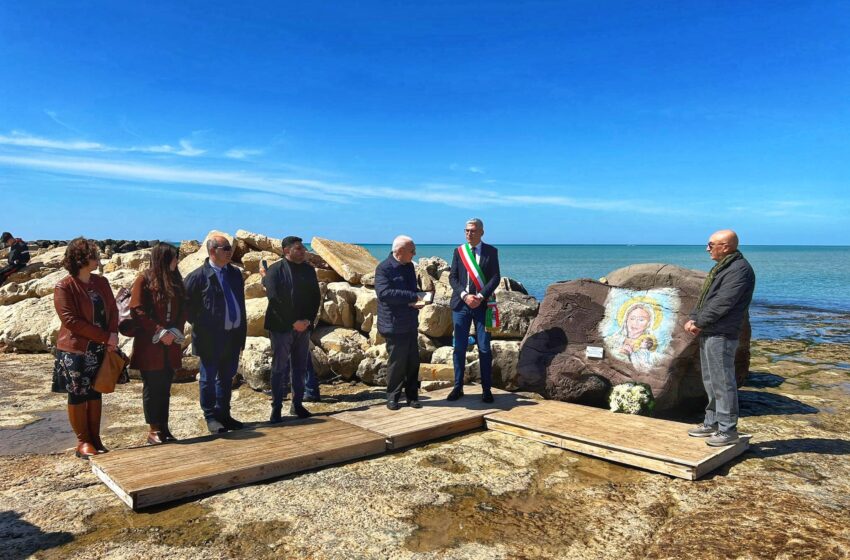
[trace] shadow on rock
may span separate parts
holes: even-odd
[[[778,387],[784,383],[785,379],[784,377],[774,374],[761,372],[754,372],[750,371],[743,385],[744,386],[758,388],[774,388]]]
[[[818,413],[819,409],[796,400],[782,395],[772,393],[756,391],[740,391],[739,396],[740,416],[745,417],[775,415],[812,414]]]
[[[838,439],[814,438],[799,438],[786,440],[776,440],[752,444],[748,453],[761,458],[768,458],[799,453],[812,453],[824,455],[850,455],[850,441]]]
[[[4,552],[3,556],[4,560],[16,560],[29,557],[36,552],[49,549],[69,543],[74,539],[73,534],[66,532],[59,532],[45,533],[39,527],[21,519],[18,513],[11,511],[1,511],[0,516],[0,540],[3,544]]]

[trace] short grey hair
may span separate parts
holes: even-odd
[[[471,218],[465,222],[467,223],[465,224],[470,224],[470,223],[475,225],[477,229],[482,229],[483,231],[484,226],[483,221],[479,218]]]
[[[414,243],[413,239],[406,235],[399,235],[393,240],[392,247],[392,252],[394,253],[405,246],[409,243]]]
[[[207,252],[209,255],[217,245],[217,239],[224,239],[226,242],[227,240],[225,237],[216,235],[211,237],[206,241],[206,246]]]

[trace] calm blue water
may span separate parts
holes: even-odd
[[[756,246],[741,246],[742,251],[756,271],[757,283],[751,314],[755,338],[798,338],[850,342],[850,247]],[[702,246],[542,245],[499,245],[501,274],[521,281],[532,295],[542,300],[547,286],[555,282],[580,278],[598,279],[621,267],[639,263],[665,263],[707,271],[714,265]],[[417,245],[417,257],[438,256],[450,262],[454,245]],[[381,260],[389,253],[390,245],[364,245],[370,252]]]

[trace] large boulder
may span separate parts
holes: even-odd
[[[141,271],[150,267],[150,261],[151,249],[142,249],[127,253],[115,253],[103,267],[104,273],[109,273],[121,269],[129,269],[137,271]]]
[[[0,345],[5,346],[6,351],[23,352],[27,353],[48,352],[54,348],[61,323],[54,308],[52,297],[26,299],[12,305],[0,306]]]
[[[349,380],[355,376],[358,366],[365,356],[369,346],[368,339],[356,330],[331,326],[322,326],[315,329],[312,335],[312,342],[323,349],[327,354],[330,368],[344,379]]]
[[[0,305],[10,305],[28,298],[37,298],[46,296],[52,294],[56,283],[67,275],[67,271],[60,269],[40,278],[35,278],[21,283],[9,282],[0,287]]]
[[[378,302],[376,294],[373,288],[365,287],[357,287],[353,289],[355,296],[354,306],[355,316],[355,324],[359,330],[366,332],[370,332],[377,323],[377,310]]]
[[[265,320],[265,316],[268,304],[267,298],[246,299],[247,336],[252,337],[259,337],[266,336],[267,332],[264,326]]]
[[[357,294],[354,288],[346,282],[334,282],[327,284],[325,293],[320,310],[320,320],[326,324],[349,328],[355,327],[355,320],[356,316],[355,303],[357,300]]]
[[[242,256],[241,262],[244,269],[252,273],[258,273],[262,261],[265,260],[267,265],[271,266],[274,262],[279,261],[281,257],[274,253],[269,251],[253,251]]]
[[[655,273],[630,277],[618,271],[608,276],[626,283],[624,287],[603,284],[592,280],[578,280],[553,284],[548,288],[537,317],[532,323],[522,342],[518,363],[518,388],[539,392],[548,398],[586,404],[605,405],[611,386],[630,381],[645,383],[651,387],[658,409],[664,409],[678,405],[701,391],[701,383],[693,372],[698,367],[697,344],[695,338],[684,330],[683,326],[698,296],[702,273],[679,268],[661,274],[658,264]],[[587,357],[588,347],[602,350],[603,358]]]
[[[179,260],[183,260],[187,256],[192,254],[200,250],[200,243],[196,240],[182,240],[179,246],[178,252],[178,256]]]
[[[361,284],[361,278],[367,274],[374,275],[374,271],[379,263],[377,259],[362,246],[316,237],[311,240],[311,248],[329,264],[343,279],[352,284]]]
[[[492,337],[496,339],[521,339],[527,331],[531,323],[537,315],[538,309],[538,302],[534,297],[524,294],[520,291],[513,291],[497,290],[495,294],[499,312],[500,322],[500,328],[492,330]]]
[[[107,273],[103,275],[108,281],[113,292],[116,293],[121,288],[125,288],[130,289],[133,283],[140,273],[138,271],[131,269],[120,269],[115,271]]]
[[[518,363],[520,348],[520,341],[516,340],[491,340],[491,350],[493,358],[492,369],[493,385],[499,388],[512,391],[519,389],[519,376],[517,367]]]
[[[279,256],[283,256],[282,241],[281,239],[274,238],[240,229],[236,233],[235,237],[243,242],[251,249],[255,251],[266,251],[271,252]]]
[[[446,305],[437,303],[425,305],[426,306],[419,310],[418,327],[419,332],[431,337],[436,338],[450,336],[453,331],[452,310]]]
[[[242,375],[248,385],[255,390],[269,390],[271,387],[270,382],[272,354],[271,346],[269,338],[262,336],[249,336],[246,340],[245,347],[241,354],[238,367],[237,372]]]
[[[180,261],[178,267],[181,275],[185,278],[192,272],[203,264],[205,260],[209,256],[206,245],[208,240],[214,236],[223,236],[233,247],[234,241],[233,236],[227,233],[213,230],[211,230],[200,244],[200,248],[196,252],[189,254]]]
[[[694,300],[683,310],[689,314],[695,306],[707,274],[703,271],[688,269],[674,265],[659,263],[632,264],[607,274],[607,282],[611,285],[637,290],[646,289],[653,286],[672,287],[686,295],[689,301]],[[744,320],[735,359],[736,381],[740,388],[749,372],[751,352],[750,347],[752,331],[748,313]],[[701,377],[701,366],[697,355],[694,363],[694,367],[686,372],[686,376],[680,386],[680,399],[685,400],[696,399],[701,400],[705,398]],[[698,348],[695,344],[692,350],[698,354]]]
[[[245,286],[244,288],[246,301],[248,299],[266,298],[266,292],[262,282],[262,275],[254,273],[250,275],[245,281]]]

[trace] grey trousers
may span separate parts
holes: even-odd
[[[704,423],[707,427],[717,425],[720,432],[736,432],[739,410],[738,397],[734,363],[736,351],[739,343],[737,339],[731,339],[721,336],[699,336],[700,358],[703,382],[708,398]]]

